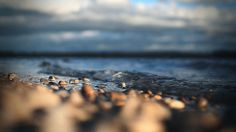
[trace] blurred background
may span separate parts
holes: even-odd
[[[0,0],[0,53],[41,53],[45,52],[56,53],[105,52],[129,52],[155,52],[199,53],[226,52],[234,52],[236,49],[235,26],[236,14],[236,1],[232,0],[49,0]]]

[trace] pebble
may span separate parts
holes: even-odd
[[[97,93],[100,95],[105,94],[105,90],[103,88],[99,88],[98,90],[97,88]]]
[[[89,84],[83,83],[83,85],[81,91],[83,95],[84,96],[90,100],[90,101],[94,101],[95,97],[96,97],[95,92],[91,85]]]
[[[61,97],[64,98],[69,96],[69,93],[67,91],[63,90],[61,92],[60,90],[57,94]]]
[[[82,80],[83,82],[88,83],[90,82],[90,79],[86,77],[83,77]]]
[[[70,103],[71,103],[76,106],[81,106],[84,102],[84,100],[80,92],[74,91],[72,91],[70,97],[69,101],[70,99]]]
[[[196,100],[197,98],[195,96],[191,96],[191,100]]]
[[[50,85],[50,88],[54,90],[59,90],[59,87],[56,85]]]
[[[116,100],[114,103],[115,106],[121,107],[125,106],[126,102],[123,100]]]
[[[54,81],[58,78],[55,76],[49,76],[48,80],[50,81]]]
[[[127,87],[125,82],[121,82],[119,86],[124,89],[125,88]]]
[[[78,79],[70,79],[69,82],[71,84],[77,84],[81,81]]]
[[[155,95],[153,98],[158,101],[162,99],[163,98],[159,95]]]
[[[208,100],[206,98],[202,97],[198,100],[197,104],[198,108],[203,109],[207,108],[208,104]]]
[[[167,99],[164,99],[164,101],[170,108],[175,109],[181,109],[185,108],[185,104],[181,101],[169,98],[165,98]]]
[[[41,77],[40,82],[45,85],[49,84],[49,81],[47,79],[43,78],[42,79]]]
[[[147,93],[149,96],[153,96],[153,95],[152,91],[148,90]]]
[[[9,73],[11,74],[8,74],[8,79],[11,81],[15,80],[17,78],[17,74],[13,73]]]
[[[67,87],[65,86],[69,83],[66,81],[59,81],[59,83],[58,83],[60,87],[64,87],[62,88]]]
[[[100,107],[104,110],[110,110],[112,107],[112,103],[107,101],[100,101],[99,103],[99,107]]]
[[[112,101],[121,100],[126,100],[127,98],[127,96],[125,94],[117,92],[111,92],[110,95]]]
[[[137,97],[138,93],[137,95],[137,91],[136,91],[132,89],[133,90],[128,91],[128,97]]]

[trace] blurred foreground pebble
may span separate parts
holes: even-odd
[[[106,91],[106,86],[100,86],[95,90],[88,78],[83,78],[82,88],[66,90],[67,85],[80,83],[77,79],[66,81],[55,82],[56,78],[50,76],[48,80],[41,78],[40,82],[44,85],[21,82],[20,80],[12,81],[5,81],[7,80],[13,80],[15,75],[11,75],[11,79],[9,77],[10,73],[8,76],[0,78],[0,84],[2,88],[0,91],[0,132],[19,131],[28,131],[51,132],[102,132],[160,132],[181,130],[185,131],[188,130],[189,125],[194,125],[198,127],[197,130],[201,131],[216,130],[220,125],[220,116],[212,112],[196,111],[196,115],[183,113],[183,110],[186,110],[188,100],[181,101],[168,96],[159,92],[153,92],[149,90],[145,91],[138,91],[134,89],[130,89],[124,92]],[[198,98],[195,103],[199,108],[206,108],[208,105],[208,101],[204,98]],[[178,111],[185,116],[178,117],[174,111]],[[222,128],[222,130],[228,129],[230,130],[233,128],[229,127],[230,128]],[[59,86],[64,88],[60,90]]]

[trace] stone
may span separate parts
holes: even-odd
[[[170,108],[175,109],[179,109],[177,110],[184,109],[185,108],[185,104],[181,101],[169,98],[165,98],[167,99],[164,99],[164,101]]]
[[[82,95],[88,99],[88,100],[93,101],[94,101],[96,97],[95,92],[92,86],[89,84],[84,83],[81,90]]]
[[[202,97],[198,99],[200,100],[197,101],[197,104],[198,108],[203,109],[207,108],[208,106],[208,100],[206,98]]]
[[[127,96],[123,93],[115,92],[111,92],[110,95],[112,101],[122,100],[122,101],[127,99]]]
[[[124,89],[125,88],[127,87],[125,82],[121,82],[119,85],[120,87]]]
[[[59,81],[59,83],[58,83],[60,87],[66,87],[68,83],[67,81]]]
[[[53,90],[59,90],[59,87],[56,85],[50,85],[50,88]]]
[[[45,85],[49,84],[49,81],[47,79],[43,78],[41,78],[40,81],[43,85]]]
[[[8,79],[11,81],[15,80],[17,78],[17,74],[15,73],[9,73],[8,75]]]
[[[59,79],[55,76],[49,76],[48,80],[51,81],[56,81],[54,80]]]
[[[84,83],[90,83],[90,79],[86,77],[83,77],[82,80]]]
[[[153,98],[158,101],[162,99],[163,98],[159,95],[155,95]]]
[[[71,84],[78,84],[80,81],[81,80],[75,79],[70,79],[69,82]]]

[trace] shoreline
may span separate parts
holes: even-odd
[[[197,53],[191,52],[171,52],[173,51],[167,52],[158,52],[154,51],[152,52],[0,52],[0,57],[2,58],[7,57],[11,58],[12,57],[25,57],[29,58],[38,57],[46,57],[50,58],[55,57],[80,57],[99,58],[165,58],[178,58],[182,59],[180,58],[186,59],[184,58],[197,59],[236,59],[236,52],[232,51],[218,51],[207,53],[201,53],[195,52]]]

